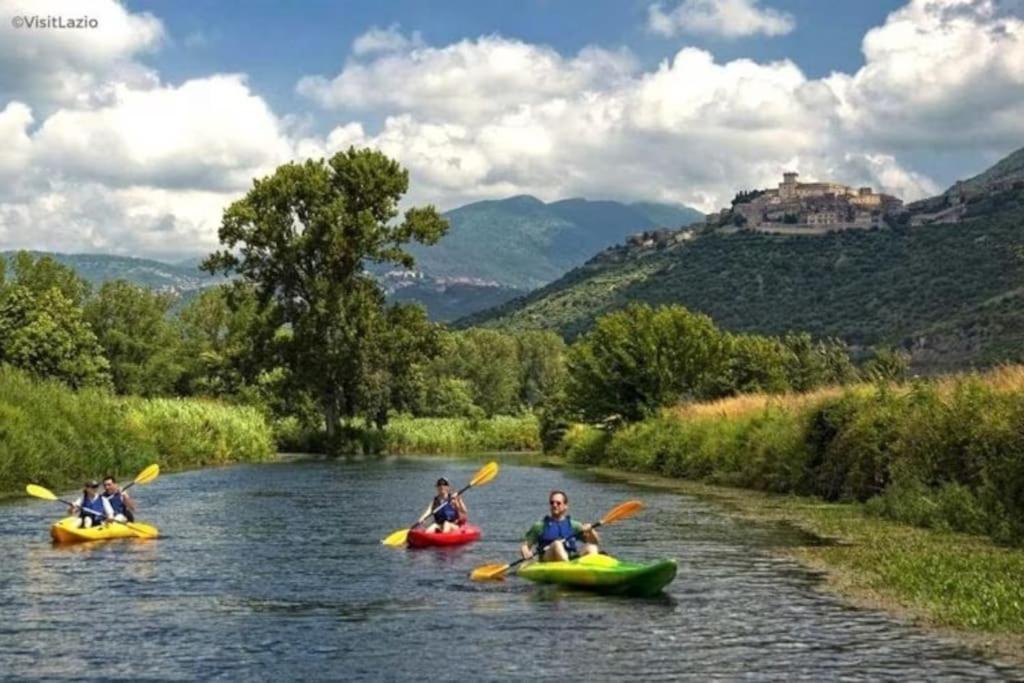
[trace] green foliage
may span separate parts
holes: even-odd
[[[383,449],[391,453],[460,453],[488,451],[536,451],[540,449],[540,439],[537,418],[532,415],[515,416],[496,416],[488,419],[426,418],[401,417],[391,420],[384,431]]]
[[[656,309],[643,305],[632,305],[624,310],[604,316],[597,321],[593,330],[570,347],[567,362],[569,377],[568,394],[573,407],[584,419],[601,420],[611,415],[620,415],[627,420],[637,420],[655,413],[660,407],[682,401],[706,396],[716,377],[722,374],[727,358],[724,340],[708,316],[691,313],[680,307],[664,307]]]
[[[472,384],[467,380],[451,377],[442,377],[427,383],[423,405],[417,414],[428,417],[468,417],[473,415],[475,410],[480,410],[473,402],[473,391]]]
[[[720,332],[707,316],[692,313],[679,306],[650,307],[643,305],[632,305],[623,310],[600,317],[592,330],[573,343],[568,354],[567,402],[570,412],[586,420],[600,421],[616,415],[631,422],[656,414],[658,410],[678,403],[722,397],[744,392],[778,393],[852,381],[857,376],[842,344],[834,341],[814,342],[809,335],[790,333],[780,340],[752,335],[734,335]]]
[[[786,373],[790,387],[796,391],[806,391],[819,386],[830,384],[845,384],[857,379],[857,373],[849,357],[846,345],[838,340],[813,341],[809,334],[789,332],[781,339],[786,351]]]
[[[59,289],[63,296],[75,307],[81,307],[90,293],[90,285],[71,268],[58,262],[53,258],[47,255],[36,257],[25,251],[19,251],[12,259],[14,277],[12,284],[22,286],[38,297],[54,288]]]
[[[142,288],[123,280],[104,283],[94,297],[89,300],[84,309],[84,317],[96,335],[110,366],[110,371],[115,391],[121,394],[152,396],[173,394],[182,370],[182,358],[178,333],[167,315],[174,300],[173,296]]]
[[[264,459],[274,454],[270,431],[261,415],[251,409],[234,408],[210,402],[120,399],[96,388],[73,391],[57,381],[40,381],[19,370],[0,367],[0,481],[6,491],[22,490],[29,481],[56,488],[80,484],[84,479],[111,473],[127,479],[154,461],[169,469],[232,461]]]
[[[914,525],[985,534],[1003,543],[1024,544],[1024,393],[1000,389],[968,376],[949,389],[919,381],[907,389],[882,384],[851,389],[837,397],[775,405],[734,414],[683,418],[664,414],[621,429],[598,447],[568,449],[585,462],[741,487],[816,496],[831,501],[867,501],[868,511]]]
[[[22,284],[8,285],[0,294],[0,362],[26,370],[41,378],[55,378],[74,388],[89,386],[109,386],[109,366],[95,335],[83,318],[82,311],[55,286],[37,293]]]
[[[867,361],[862,369],[861,373],[864,378],[872,381],[891,382],[902,382],[908,378],[910,367],[910,356],[907,352],[886,347],[882,347],[875,350],[873,357]]]
[[[389,334],[395,332],[384,309],[381,290],[363,267],[369,262],[413,267],[413,257],[402,247],[411,240],[433,245],[444,233],[448,226],[432,207],[408,209],[399,223],[398,203],[408,188],[408,173],[395,162],[377,151],[349,149],[329,159],[281,166],[271,176],[256,181],[246,197],[232,204],[225,212],[219,236],[225,249],[211,256],[202,266],[209,271],[235,272],[253,286],[262,311],[271,312],[264,326],[278,342],[276,358],[266,360],[265,370],[282,365],[288,369],[288,383],[315,399],[323,411],[328,443],[332,443],[344,419],[366,416],[380,424],[395,379],[382,350]],[[288,334],[274,336],[282,328]]]

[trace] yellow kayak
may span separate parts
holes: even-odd
[[[112,522],[88,528],[79,528],[79,517],[67,517],[51,525],[50,534],[55,543],[71,543],[126,538],[156,538],[159,532],[157,528],[147,524],[137,522],[127,523]]]

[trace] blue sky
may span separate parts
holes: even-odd
[[[285,3],[278,1],[37,0],[29,5],[36,14],[96,18],[96,28],[64,33],[18,26],[29,10],[18,0],[0,0],[0,247],[109,252],[164,257],[205,252],[216,246],[221,213],[258,179],[288,161],[328,156],[349,146],[374,147],[395,158],[411,173],[407,205],[430,203],[446,210],[474,201],[528,193],[547,201],[570,197],[671,202],[715,212],[739,190],[773,186],[787,170],[804,178],[867,185],[913,202],[979,172],[1024,144],[1024,4],[1019,0],[526,0],[519,2],[366,1]]]

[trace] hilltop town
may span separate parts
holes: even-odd
[[[798,173],[786,172],[777,188],[737,193],[730,207],[708,216],[705,223],[712,227],[737,230],[742,229],[776,233],[799,234],[821,234],[836,230],[880,228],[884,226],[886,217],[902,211],[903,202],[895,196],[875,192],[869,187],[856,188],[833,182],[798,183]]]

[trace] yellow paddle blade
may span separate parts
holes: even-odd
[[[381,541],[382,544],[393,547],[398,547],[403,545],[406,543],[409,530],[407,529],[401,529],[392,533]]]
[[[492,461],[481,468],[470,482],[470,486],[479,486],[487,484],[495,478],[499,471],[498,463]]]
[[[510,564],[488,564],[475,568],[470,575],[471,580],[477,581],[498,580],[503,579],[506,571],[510,568]]]
[[[26,492],[31,496],[42,499],[51,501],[58,500],[57,496],[52,492],[50,490],[38,485],[32,484],[28,484],[26,487]]]
[[[644,506],[642,502],[637,500],[632,500],[619,504],[606,514],[601,520],[601,525],[606,525],[619,520],[632,516],[641,510]]]
[[[160,474],[160,469],[158,464],[152,464],[139,473],[134,480],[134,484],[147,484],[153,481]]]

